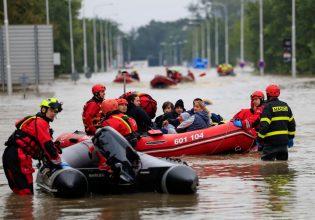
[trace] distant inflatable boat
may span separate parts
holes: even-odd
[[[110,127],[105,127],[97,131],[95,137],[86,139],[63,150],[62,157],[62,161],[66,162],[71,166],[60,169],[52,169],[42,164],[38,172],[36,182],[40,188],[58,197],[70,198],[83,196],[90,192],[101,193],[148,192],[146,191],[176,194],[189,194],[197,192],[198,178],[195,171],[183,162],[179,162],[171,159],[159,159],[146,154],[136,152],[122,136],[116,131]],[[99,169],[99,160],[98,152],[105,157],[108,169]]]
[[[150,83],[152,88],[166,88],[173,85],[175,85],[178,83],[175,80],[169,77],[161,75],[156,75],[151,81]]]
[[[113,82],[118,83],[124,83],[124,76],[125,78],[125,82],[128,83],[138,82],[140,81],[132,77],[128,74],[129,75],[123,76],[125,75],[117,75],[115,79],[114,78]]]
[[[140,138],[136,146],[136,150],[151,155],[161,157],[169,157],[187,155],[215,154],[226,153],[243,153],[249,151],[254,142],[254,136],[241,128],[234,126],[232,122],[228,122],[228,123],[215,126],[204,129],[175,134],[162,134],[158,131],[157,134],[149,134]],[[61,135],[56,139],[60,143],[61,147],[66,147],[90,138],[89,136],[79,132],[72,133],[68,132]]]

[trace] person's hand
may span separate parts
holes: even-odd
[[[242,122],[239,120],[234,120],[233,125],[234,123],[234,126],[238,127],[242,127]]]
[[[290,148],[294,146],[294,142],[293,139],[289,139],[288,144],[288,148]]]
[[[168,120],[166,120],[162,122],[162,127],[164,127],[168,125],[169,124]]]

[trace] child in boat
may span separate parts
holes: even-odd
[[[163,114],[157,117],[156,117],[155,121],[156,125],[157,128],[161,129],[162,127],[162,125],[163,121],[167,120],[169,116],[168,112],[169,113],[174,111],[174,104],[172,102],[168,101],[167,101],[165,102],[164,102],[162,106]]]
[[[194,104],[194,109],[193,107],[194,112],[195,113],[191,114],[187,112],[182,113],[177,119],[181,122],[177,127],[178,128],[174,129],[170,126],[168,128],[168,133],[183,133],[183,132],[196,130],[203,129],[209,127],[210,123],[210,120],[208,114],[209,114],[204,103],[201,101],[195,101]]]
[[[168,124],[172,125],[169,127],[172,128],[176,128],[180,123],[180,122],[177,118],[179,117],[181,113],[185,112],[186,110],[184,106],[184,103],[182,99],[178,99],[175,104],[174,109],[173,111],[166,114],[166,116],[167,120],[164,120],[162,124],[162,128],[165,127],[168,129]]]
[[[154,125],[146,111],[140,106],[140,97],[135,93],[127,97],[128,105],[126,114],[130,117],[134,118],[137,124],[138,128],[138,132],[140,135],[145,133],[149,130],[154,128]]]
[[[208,112],[210,120],[210,126],[214,126],[219,124],[223,124],[224,122],[224,120],[221,115],[215,113],[211,113],[206,107],[206,109]],[[200,98],[195,98],[193,101],[193,107],[196,101],[198,101],[202,102],[206,105],[204,100]],[[190,109],[192,110],[187,111],[188,113],[192,115],[194,112],[194,108]]]

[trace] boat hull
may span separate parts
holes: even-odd
[[[162,157],[189,155],[212,154],[217,154],[229,152],[247,152],[253,144],[254,140],[254,135],[234,126],[232,122],[220,125],[216,126],[194,131],[177,134],[166,134],[159,136],[147,136],[141,138],[136,146],[136,150],[155,156]]]
[[[103,151],[106,155],[110,150],[108,149],[113,149],[115,159],[117,160],[117,154],[125,155],[131,154],[130,150],[123,150],[129,148],[139,156],[140,164],[136,169],[133,182],[128,182],[118,178],[123,175],[122,171],[118,172],[118,176],[114,169],[108,170],[103,170],[99,169],[99,164],[100,158],[98,155],[98,151],[94,150],[98,143],[91,140],[86,140],[68,147],[64,149],[61,155],[62,161],[68,163],[69,167],[57,169],[52,169],[42,165],[37,174],[36,183],[44,190],[58,197],[81,197],[91,192],[100,193],[114,193],[137,192],[155,192],[177,194],[191,194],[196,192],[198,183],[198,177],[195,171],[190,167],[184,163],[168,159],[157,158],[143,153],[134,151],[126,140],[120,134],[110,127],[103,127],[100,132],[106,133],[100,138],[103,138],[104,147]],[[113,161],[113,158],[109,158],[106,162]],[[127,164],[121,160],[122,165]],[[104,146],[109,145],[111,148]]]

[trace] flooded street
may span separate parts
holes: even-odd
[[[218,77],[214,70],[208,71],[205,77],[199,77],[200,70],[194,71],[196,78],[196,83],[180,84],[168,89],[150,89],[150,80],[157,74],[164,74],[165,70],[161,68],[138,69],[141,82],[127,85],[126,91],[134,90],[150,94],[158,103],[158,115],[162,112],[161,108],[163,101],[171,101],[175,103],[179,98],[183,99],[186,109],[190,109],[194,98],[198,97],[212,100],[214,104],[208,107],[210,111],[219,114],[228,120],[242,108],[249,108],[249,96],[253,90],[264,90],[267,85],[273,83],[280,84],[282,89],[280,99],[288,103],[293,111],[297,125],[297,129],[294,147],[289,150],[289,160],[285,162],[261,162],[259,152],[254,152],[246,154],[202,156],[185,156],[180,159],[187,161],[198,173],[200,183],[196,195],[168,195],[156,193],[141,193],[118,195],[94,195],[79,199],[70,200],[55,198],[39,190],[35,183],[35,195],[20,197],[13,194],[9,188],[1,164],[0,169],[0,216],[5,219],[137,219],[156,219],[160,217],[165,219],[311,219],[315,214],[314,206],[315,202],[315,165],[314,160],[315,146],[315,78],[302,78],[294,79],[287,77],[254,76],[248,73],[239,74],[235,77]],[[39,109],[39,105],[42,99],[54,96],[64,103],[63,110],[51,126],[55,130],[54,137],[68,131],[83,130],[81,115],[83,106],[87,100],[91,98],[91,86],[95,83],[104,83],[107,87],[105,98],[116,98],[123,93],[123,85],[111,83],[116,73],[94,74],[90,80],[83,78],[75,84],[71,81],[58,79],[54,83],[40,87],[41,97],[29,94],[24,100],[22,94],[16,94],[10,98],[1,94],[0,99],[0,155],[4,149],[4,143],[14,130],[14,123],[19,119],[27,115],[35,114]]]

